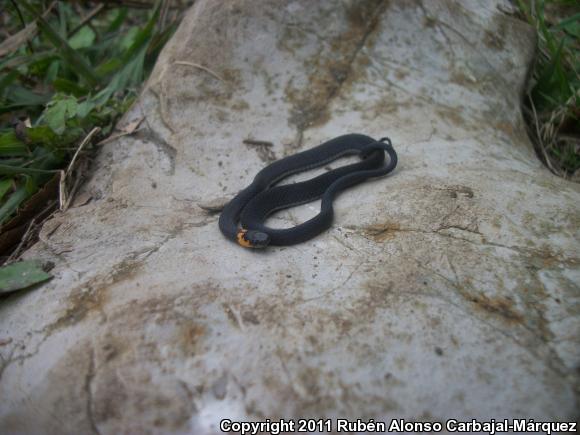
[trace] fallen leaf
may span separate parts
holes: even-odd
[[[44,271],[43,267],[41,262],[36,260],[27,260],[0,267],[0,293],[7,293],[23,289],[48,280],[52,278],[52,276]]]
[[[0,45],[0,58],[12,53],[17,49],[23,44],[36,36],[38,29],[36,22],[31,22],[18,32],[4,40]],[[52,9],[55,5],[57,1],[53,1],[42,15],[45,18],[51,13]]]
[[[13,53],[17,49],[23,44],[27,41],[33,38],[36,34],[38,29],[35,22],[29,24],[24,28],[15,34],[9,37],[0,44],[0,57]]]

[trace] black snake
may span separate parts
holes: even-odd
[[[397,155],[392,146],[390,139],[384,137],[378,141],[368,136],[360,134],[347,134],[328,141],[316,147],[284,158],[274,162],[260,171],[249,186],[237,194],[224,208],[219,219],[219,228],[227,238],[245,247],[263,248],[269,245],[291,245],[309,240],[329,228],[333,219],[333,200],[338,192],[368,179],[389,174],[397,166]],[[283,229],[273,229],[265,225],[265,219],[275,211],[310,202],[321,198],[321,208],[319,214],[295,227]],[[275,186],[279,181],[293,174],[323,166],[343,156],[359,155],[362,161],[332,170],[309,180],[285,185]],[[390,158],[385,165],[385,152]]]

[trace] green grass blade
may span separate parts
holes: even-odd
[[[84,96],[88,94],[88,90],[77,83],[71,80],[69,80],[64,78],[56,77],[52,83],[52,84],[56,91],[63,93],[71,94],[76,97],[80,97]]]
[[[56,170],[50,170],[33,168],[17,166],[12,166],[4,164],[0,164],[0,175],[21,175],[23,174],[28,175],[47,174],[51,174],[57,172]]]
[[[21,106],[41,106],[47,103],[50,98],[49,94],[38,94],[22,86],[18,85],[12,85],[7,91],[6,95],[6,99],[17,104]]]
[[[20,1],[21,6],[36,17],[38,27],[51,42],[60,53],[64,61],[68,63],[70,67],[90,85],[94,87],[98,86],[100,81],[96,74],[93,71],[91,66],[73,49],[69,45],[66,40],[61,37],[57,31],[53,29],[50,25],[41,15],[37,13],[33,7],[28,4],[25,0]]]
[[[125,21],[128,14],[128,9],[126,8],[121,8],[111,13],[116,13],[116,16],[112,22],[110,24],[106,32],[107,33],[112,33],[117,31]]]
[[[12,188],[13,184],[13,183],[12,179],[3,179],[5,180],[0,180],[0,201],[2,200],[8,191]]]
[[[29,197],[29,192],[25,186],[20,186],[10,195],[8,199],[0,208],[0,224],[5,223],[12,215],[23,201]]]
[[[0,157],[14,157],[25,156],[29,154],[26,145],[19,140],[16,136],[14,132],[8,132],[0,135]]]
[[[6,92],[5,92],[8,87],[9,86],[16,80],[18,76],[18,72],[16,71],[11,71],[1,77],[0,78],[0,98],[3,98]]]
[[[574,24],[572,23],[580,22],[580,13],[577,13],[561,21],[557,24],[553,26],[553,29],[562,29],[566,28],[569,24]]]

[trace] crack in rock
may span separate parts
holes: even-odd
[[[172,146],[157,132],[151,128],[144,130],[139,130],[135,136],[140,139],[152,143],[156,147],[160,154],[162,154],[167,160],[170,167],[163,171],[168,175],[173,175],[175,172],[175,161],[177,153],[177,150]]]
[[[100,432],[97,427],[93,413],[93,397],[91,385],[95,375],[95,353],[93,348],[91,347],[89,354],[89,366],[85,378],[84,388],[86,395],[86,410],[87,418],[89,422],[91,429],[95,434],[100,435]]]
[[[314,57],[314,64],[309,79],[309,85],[304,89],[295,89],[290,81],[287,86],[286,91],[287,98],[295,106],[291,113],[289,123],[297,127],[297,137],[292,145],[293,149],[300,147],[304,130],[314,126],[324,124],[329,118],[328,108],[331,102],[339,93],[344,84],[351,76],[355,60],[368,41],[373,32],[377,29],[381,16],[387,5],[387,1],[360,2],[346,11],[349,24],[349,29],[330,42],[331,52]]]

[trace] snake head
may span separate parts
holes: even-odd
[[[264,248],[268,245],[270,241],[270,237],[266,233],[258,231],[240,229],[237,234],[237,240],[240,245],[244,247],[251,248]]]

